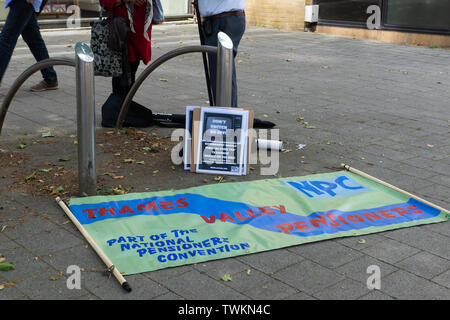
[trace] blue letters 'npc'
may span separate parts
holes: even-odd
[[[370,189],[357,183],[357,182],[347,176],[343,175],[336,178],[329,178],[322,180],[313,180],[291,181],[284,181],[282,182],[291,187],[305,195],[309,198],[317,199],[321,199],[335,197],[347,196],[363,192],[370,191]]]

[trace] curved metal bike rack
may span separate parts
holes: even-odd
[[[161,65],[167,61],[171,59],[184,54],[193,53],[206,53],[217,54],[217,47],[201,45],[195,46],[188,46],[173,50],[163,55],[154,61],[141,73],[132,86],[125,99],[121,107],[121,111],[120,111],[116,125],[117,128],[121,128],[128,112],[129,107],[132,100],[137,91],[147,77],[156,69]]]
[[[60,57],[58,58],[51,58],[40,61],[36,63],[28,68],[16,79],[7,93],[2,103],[0,111],[0,136],[2,130],[5,117],[9,107],[15,95],[19,89],[27,79],[35,73],[43,69],[53,66],[62,65],[75,67],[75,59],[71,58]]]

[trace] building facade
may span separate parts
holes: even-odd
[[[310,31],[335,35],[399,43],[450,48],[450,0],[247,0],[247,15],[249,24],[289,30],[303,30],[306,26]],[[311,5],[318,6],[318,22],[313,24],[305,23],[305,7]]]

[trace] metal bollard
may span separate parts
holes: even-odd
[[[78,167],[79,191],[81,196],[88,196],[95,195],[97,182],[95,162],[95,100],[94,77],[94,55],[90,47],[86,43],[78,42],[75,46],[76,78],[77,104],[77,125],[78,147]]]
[[[233,43],[230,37],[226,34],[220,31],[218,34],[217,68],[216,93],[216,106],[227,107],[232,107],[232,84],[233,62]]]

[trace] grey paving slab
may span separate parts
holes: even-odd
[[[342,281],[329,287],[314,294],[316,298],[324,300],[353,300],[363,296],[369,293],[370,291],[365,284],[355,281],[351,279],[346,279]]]
[[[234,289],[239,292],[243,292],[247,290],[262,286],[271,281],[273,279],[264,273],[256,270],[249,269],[232,275],[232,280],[223,282],[228,286]],[[217,278],[218,281],[221,278]]]
[[[162,295],[168,293],[168,289],[141,274],[126,276],[126,278],[133,290],[129,293],[122,289],[119,283],[113,276],[109,278],[101,272],[81,272],[81,287],[98,298],[105,300],[117,299],[124,300],[148,300]]]
[[[19,220],[14,224],[9,225],[4,231],[4,234],[11,239],[17,239],[23,237],[24,235],[28,236],[32,236],[39,233],[44,232],[48,232],[57,227],[55,224],[48,220],[32,215],[33,214],[28,214]]]
[[[67,279],[64,275],[60,278],[60,274],[52,269],[22,280],[15,284],[15,287],[25,294],[31,299],[36,300],[62,300],[73,299],[84,296],[88,293],[83,289],[75,289],[71,290],[67,288]],[[58,280],[49,280],[53,277]]]
[[[9,240],[9,238],[6,238],[6,235],[5,238],[1,241],[0,242],[0,249],[3,253],[6,250],[8,250],[21,247],[18,243],[12,240]]]
[[[399,270],[382,280],[381,285],[381,290],[391,296],[398,299],[437,300],[448,300],[450,297],[450,291],[444,287],[416,276],[403,270]]]
[[[244,291],[246,295],[253,299],[260,300],[283,300],[288,297],[292,296],[297,293],[297,290],[285,284],[280,281],[274,280],[273,279],[264,284],[254,288]]]
[[[5,261],[12,262],[15,268],[14,270],[10,270],[6,272],[2,272],[2,276],[11,282],[14,282],[49,270],[50,266],[44,262],[24,248],[21,247],[8,250],[2,250],[2,253],[5,257]]]
[[[426,230],[419,227],[414,227],[412,228],[400,229],[384,233],[385,236],[389,238],[394,239],[410,246],[424,250],[446,259],[450,261],[450,246],[448,246],[448,238],[438,233],[431,232],[427,232]],[[448,225],[448,222],[444,222],[443,224]]]
[[[384,293],[377,290],[372,290],[371,292],[357,299],[360,300],[395,300],[392,297]]]
[[[0,291],[0,300],[30,300],[30,299],[14,286],[10,286],[12,287],[6,287],[5,289],[1,290]]]
[[[236,300],[246,300],[250,298],[227,286],[222,282],[220,282],[207,276],[203,276],[200,272],[194,270],[175,278],[170,279],[165,282],[165,286],[172,291],[175,292],[186,299],[196,299],[209,300],[213,299]]]
[[[218,260],[200,263],[194,265],[195,269],[202,273],[205,273],[209,275],[214,278],[219,279],[226,274],[234,275],[240,272],[249,270],[249,266],[243,263],[236,259],[221,259],[223,260]]]
[[[285,300],[317,300],[317,298],[314,298],[314,297],[303,292],[300,292],[295,294],[288,296],[290,297],[285,298]]]
[[[155,298],[155,300],[183,300],[183,298],[174,293],[170,292],[163,294]]]
[[[16,241],[23,246],[30,249],[30,251],[39,256],[59,251],[68,249],[79,245],[84,243],[82,240],[74,236],[70,233],[64,229],[58,228],[59,229],[54,229],[47,232],[45,231],[35,235],[17,239]]]
[[[82,244],[75,247],[51,253],[45,254],[40,256],[40,260],[44,261],[53,267],[57,270],[65,272],[69,266],[75,265],[83,270],[90,271],[101,271],[106,269],[105,265],[91,247],[87,243]]]
[[[432,279],[433,281],[434,282],[439,284],[445,287],[450,289],[450,270],[447,271],[439,275]]]
[[[179,276],[193,270],[193,266],[179,266],[181,267],[176,267],[159,270],[145,273],[143,275],[159,283],[163,283],[169,279]]]
[[[404,259],[417,253],[420,251],[419,249],[412,247],[400,242],[390,239],[383,241],[376,244],[375,245],[363,250],[362,251],[370,256],[389,263],[394,263]]]
[[[307,244],[288,249],[288,250],[296,253],[323,266],[330,268],[335,268],[348,262],[356,259],[363,254],[352,249],[342,245],[333,240],[328,240],[330,241],[325,241]]]
[[[312,294],[332,285],[344,279],[343,276],[331,270],[311,261],[306,260],[304,261],[282,270],[274,274],[273,277],[299,290],[308,294]]]
[[[450,225],[447,221],[446,223],[432,224],[424,226],[424,229],[426,229],[436,233],[438,233],[444,236],[449,237],[450,237]]]
[[[360,250],[367,248],[373,245],[385,240],[386,238],[383,236],[379,234],[367,234],[369,235],[364,235],[357,237],[347,237],[338,239],[335,241],[347,247],[349,247],[353,249]]]
[[[285,248],[280,250],[276,250],[238,257],[238,259],[248,265],[252,269],[256,269],[261,271],[267,274],[272,274],[284,268],[297,263],[305,259],[297,254],[293,254]]]
[[[335,269],[336,272],[346,277],[360,282],[366,285],[368,278],[373,274],[368,267],[375,266],[379,267],[380,271],[380,276],[383,278],[399,269],[397,267],[374,258],[369,256],[365,255],[340,267]]]
[[[396,262],[396,266],[409,272],[427,279],[430,279],[442,273],[450,268],[450,261],[434,255],[427,252],[420,252],[415,255],[405,259],[397,263]]]

